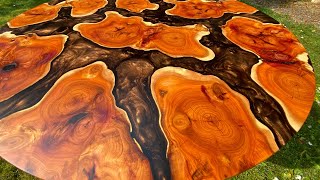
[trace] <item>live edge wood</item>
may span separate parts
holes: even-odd
[[[218,18],[224,15],[224,13],[253,13],[257,11],[257,9],[248,5],[243,3],[236,0],[213,1],[201,0],[189,0],[185,1],[169,0],[164,0],[169,3],[176,4],[173,8],[166,11],[166,14],[171,15],[175,15],[187,18],[194,19],[195,19]]]
[[[1,84],[0,85],[0,101],[6,100],[8,98],[21,91],[27,87],[33,84],[38,80],[45,76],[49,71],[51,61],[59,55],[62,51],[65,43],[67,39],[67,35],[56,35],[44,37],[40,37],[35,34],[16,36],[12,34],[8,33],[0,34],[0,54],[1,58],[0,67],[1,68],[0,75]]]
[[[265,61],[270,61],[282,63],[290,63],[295,61],[298,55],[306,52],[305,48],[299,43],[297,38],[282,25],[277,25],[265,23],[252,19],[248,18],[240,17],[235,17],[230,20],[222,27],[223,33],[227,38],[244,49],[249,50],[255,53],[261,57]]]
[[[193,0],[180,1],[172,0],[54,0],[29,10],[13,19],[0,29],[0,156],[27,172],[44,179],[160,179],[224,179],[245,171],[266,159],[285,145],[302,126],[311,108],[315,92],[315,76],[306,50],[293,34],[273,19],[254,8],[236,0],[223,0],[219,1]]]
[[[54,86],[40,102],[31,108],[25,110],[3,119],[0,123],[1,134],[0,145],[0,154],[16,166],[26,170],[31,174],[48,179],[92,179],[93,177],[99,179],[121,179],[129,177],[135,179],[151,179],[150,165],[146,157],[144,156],[135,142],[130,136],[130,125],[126,113],[116,107],[114,99],[111,93],[114,83],[114,77],[112,72],[106,68],[105,64],[101,63],[95,63],[86,67],[69,72],[60,78]]]
[[[82,36],[102,46],[112,48],[130,47],[143,50],[158,50],[172,57],[188,57],[188,56],[197,58],[201,60],[212,60],[215,54],[208,48],[202,45],[198,41],[205,35],[210,34],[207,28],[200,24],[191,26],[179,27],[172,27],[162,24],[152,24],[143,22],[142,18],[137,16],[128,17],[124,17],[115,12],[106,12],[106,19],[98,23],[88,24],[79,24],[74,26],[74,30],[79,31]]]
[[[44,22],[55,19],[58,15],[58,13],[62,7],[72,7],[71,14],[71,16],[76,17],[80,17],[90,15],[94,13],[99,9],[103,7],[108,3],[107,0],[67,0],[55,5],[50,5],[47,3],[45,3],[27,11],[9,21],[8,24],[11,28],[16,28],[39,23]]]
[[[243,171],[255,165],[274,153],[278,149],[273,136],[270,130],[255,119],[254,115],[251,113],[249,104],[245,97],[234,91],[226,84],[221,80],[214,76],[205,76],[185,69],[173,67],[167,67],[156,71],[152,77],[151,88],[157,104],[160,110],[161,117],[160,122],[168,140],[168,154],[171,170],[172,179],[204,179],[208,178],[217,179],[221,179],[236,175],[239,171]]]
[[[289,122],[293,128],[297,131],[301,128],[308,115],[309,110],[312,105],[315,94],[315,90],[314,90],[316,86],[314,73],[301,65],[300,63],[292,64],[266,63],[260,62],[253,67],[252,72],[252,78],[268,92],[272,96],[281,104],[285,112]]]
[[[52,6],[48,5],[50,4],[44,3],[21,14],[9,21],[8,24],[11,28],[15,28],[22,27],[28,25],[37,24],[43,22],[44,22],[55,19],[58,15],[59,10],[63,7],[60,5]]]
[[[154,3],[150,3],[149,0],[116,0],[116,7],[126,9],[133,12],[142,12],[142,11],[147,9],[151,10],[155,10],[159,8],[159,5]]]

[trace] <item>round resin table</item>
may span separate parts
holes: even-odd
[[[307,117],[315,95],[315,81],[314,72],[305,49],[294,35],[276,21],[254,8],[236,0],[215,1],[195,0],[180,1],[172,0],[76,0],[64,1],[54,0],[27,11],[13,19],[0,29],[0,155],[15,166],[40,178],[51,179],[224,179],[238,174],[262,162],[277,151],[300,129]]]

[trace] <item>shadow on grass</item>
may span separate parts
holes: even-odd
[[[239,0],[241,1],[249,4],[255,6],[253,7],[257,6],[267,8],[275,8],[285,6],[291,3],[299,1],[305,1],[303,0]]]
[[[0,180],[37,180],[39,179],[17,168],[6,161],[0,157]]]
[[[287,168],[297,168],[302,169],[316,166],[320,164],[320,108],[316,101],[313,106],[308,118],[303,126],[300,130],[283,148],[267,161]]]
[[[252,180],[250,179],[259,180],[270,180],[274,179],[287,180],[301,179],[308,180],[316,180],[320,179],[320,108],[316,101],[313,106],[308,118],[303,126],[300,130],[284,147],[273,156],[267,160],[248,170],[230,179],[231,180]]]

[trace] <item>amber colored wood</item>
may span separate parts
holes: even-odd
[[[37,24],[43,22],[44,22],[55,19],[58,15],[58,13],[62,7],[62,5],[58,5],[52,6],[46,3],[44,3],[21,14],[17,16],[11,20],[7,23],[9,27],[13,28],[17,28],[22,27],[28,25]]]
[[[172,57],[194,57],[201,60],[206,61],[213,59],[214,55],[213,51],[199,43],[199,41],[204,35],[208,35],[209,33],[208,29],[204,26],[199,24],[198,25],[178,27],[173,27],[162,24],[154,24],[143,22],[142,18],[137,16],[125,17],[115,12],[106,12],[106,17],[103,21],[96,23],[81,23],[75,26],[73,30],[79,31],[82,36],[102,46],[110,48],[114,48],[131,47],[136,49],[148,51],[151,50],[158,50]]]
[[[140,40],[146,25],[142,24],[142,19],[139,17],[134,17],[126,18],[122,16],[115,12],[110,14],[110,12],[105,14],[108,16],[103,21],[96,23],[85,23],[79,24],[74,27],[75,30],[80,32],[82,36],[83,36],[98,44],[102,46],[108,47],[119,48],[129,46],[134,46]]]
[[[160,6],[154,3],[150,3],[150,1],[148,0],[116,0],[116,4],[117,8],[121,8],[126,9],[133,12],[141,12],[146,9],[153,10],[159,9],[157,8]]]
[[[50,64],[52,60],[56,58],[62,51],[65,43],[67,39],[67,35],[56,35],[40,37],[35,34],[15,36],[15,35],[8,33],[0,34],[0,80],[0,102],[23,90],[37,81],[43,77],[47,74],[50,68]]]
[[[256,20],[243,17],[235,17],[230,20],[222,27],[223,33],[229,40],[238,45],[242,48],[253,52],[259,56],[266,61],[280,62],[285,63],[297,61],[296,57],[301,54],[306,52],[305,48],[302,45],[294,35],[287,29],[282,25],[273,24],[267,23],[263,23]]]
[[[294,64],[290,64],[268,63],[261,62],[253,67],[252,72],[252,78],[280,103],[285,111],[288,120],[292,127],[297,131],[301,128],[307,117],[312,106],[313,101],[315,94],[315,90],[316,86],[315,81],[315,76],[313,72],[308,69],[304,67],[299,63]]]
[[[49,21],[54,19],[58,17],[58,13],[62,7],[66,7],[71,6],[72,8],[71,12],[71,16],[76,17],[80,17],[90,15],[94,13],[99,9],[107,5],[108,1],[106,0],[73,0],[69,1],[67,0],[55,5],[50,5],[47,3],[42,4],[19,15],[14,18],[10,21],[8,22],[8,26],[12,28],[17,28],[29,25],[37,24],[43,22]]]
[[[106,0],[73,0],[71,1],[66,1],[66,5],[68,4],[72,6],[71,16],[76,17],[80,17],[90,15],[96,12],[98,9],[102,8],[107,5],[108,1]]]
[[[257,9],[244,3],[235,0],[213,1],[197,0],[177,1],[175,0],[166,0],[166,2],[172,3],[176,5],[173,8],[166,11],[166,14],[172,15],[176,15],[182,17],[192,19],[218,18],[222,16],[226,13],[233,13],[237,14],[240,13],[253,13],[257,11]]]
[[[245,97],[230,89],[226,83],[214,76],[205,76],[186,69],[171,67],[167,67],[156,71],[152,77],[151,87],[153,96],[161,113],[161,122],[162,128],[166,135],[169,145],[167,153],[170,164],[172,179],[222,179],[230,177],[251,167],[265,159],[274,153],[278,149],[271,131],[255,119],[250,110],[249,103]]]
[[[139,149],[139,147],[130,136],[130,125],[126,113],[122,110],[116,107],[114,98],[111,92],[114,85],[114,77],[112,71],[108,70],[102,62],[98,62],[85,67],[70,71],[58,80],[54,86],[45,96],[40,102],[31,108],[19,112],[5,118],[0,121],[0,155],[18,167],[39,177],[47,179],[152,179],[149,162]]]

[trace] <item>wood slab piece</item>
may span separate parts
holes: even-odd
[[[40,23],[49,21],[54,19],[58,17],[58,14],[62,7],[71,7],[71,16],[76,17],[80,17],[87,16],[93,14],[99,9],[107,5],[108,1],[106,0],[69,0],[61,2],[55,5],[50,5],[47,3],[42,4],[23,13],[14,18],[8,22],[8,26],[12,28],[17,28],[21,27]]]
[[[199,24],[190,26],[178,27],[171,27],[164,24],[155,24],[144,22],[142,18],[137,16],[125,17],[116,12],[106,12],[106,17],[103,21],[96,23],[82,23],[74,26],[74,30],[80,32],[82,36],[104,47],[115,48],[130,47],[136,49],[148,51],[151,50],[158,50],[172,57],[194,57],[201,60],[206,61],[210,60],[214,58],[214,53],[208,48],[200,44],[199,41],[202,37],[209,34],[208,29],[204,26]]]
[[[157,10],[159,7],[159,5],[154,3],[150,3],[150,1],[148,0],[116,0],[116,6],[117,8],[121,8],[134,12],[142,12],[142,11],[147,9],[152,10]]]
[[[77,69],[69,72],[59,79],[53,87],[38,104],[30,108],[3,119],[0,122],[0,155],[4,157],[16,166],[24,170],[41,178],[49,179],[152,179],[149,162],[142,153],[138,145],[130,136],[130,125],[126,113],[122,110],[116,107],[114,98],[111,93],[114,85],[114,75],[101,61],[79,69]]]
[[[176,5],[172,9],[166,10],[166,14],[178,16],[191,19],[198,19],[217,18],[221,17],[226,13],[232,13],[236,14],[243,13],[253,13],[257,11],[257,9],[244,3],[240,2],[236,0],[214,1],[200,0],[188,0],[184,1],[170,0],[165,0],[165,2],[171,3]]]
[[[234,17],[225,24],[222,28],[223,34],[231,41],[239,46],[244,49],[255,53],[265,61],[269,61],[283,63],[291,63],[298,60],[296,58],[297,56],[306,52],[305,48],[302,45],[294,35],[286,28],[282,25],[277,24],[263,23],[257,20],[252,19],[243,17]]]
[[[222,179],[232,176],[253,166],[272,154],[279,149],[270,130],[255,119],[254,115],[251,113],[248,100],[240,94],[235,92],[226,84],[221,80],[214,76],[205,76],[185,69],[174,67],[166,67],[156,71],[152,77],[151,83],[152,93],[155,99],[161,115],[160,124],[166,135],[168,142],[168,146],[167,155],[170,163],[172,179]]]
[[[29,25],[37,24],[40,23],[55,19],[58,15],[58,13],[62,7],[62,5],[58,5],[52,6],[47,3],[44,3],[21,14],[17,16],[11,20],[7,23],[9,27],[13,28],[17,28]]]
[[[5,100],[23,90],[37,81],[43,77],[49,72],[50,68],[50,63],[63,51],[65,42],[67,41],[67,35],[56,35],[40,37],[35,34],[17,36],[13,34],[8,33],[0,34],[0,70],[0,101]]]
[[[70,5],[72,8],[71,12],[71,16],[76,17],[81,17],[90,15],[95,13],[98,9],[102,8],[107,5],[108,1],[106,0],[73,0],[69,1],[65,1],[67,2],[63,5],[66,6]]]
[[[292,127],[297,131],[301,128],[307,117],[308,113],[312,106],[315,94],[315,90],[316,86],[314,73],[299,63],[292,64],[288,64],[270,63],[261,62],[253,66],[251,77],[280,103],[284,109],[288,120]]]

